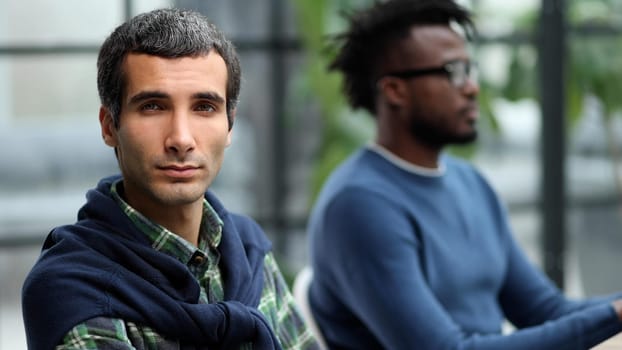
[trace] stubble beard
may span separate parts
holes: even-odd
[[[431,123],[426,119],[421,118],[417,115],[413,115],[411,119],[410,130],[411,135],[417,140],[434,148],[440,149],[448,145],[464,145],[469,144],[477,140],[478,132],[473,124],[471,132],[459,133],[454,132],[441,124],[437,124]]]
[[[182,182],[173,183],[167,182],[161,182],[160,178],[159,180],[152,179],[153,180],[138,183],[134,183],[134,187],[142,194],[142,200],[146,200],[163,207],[172,207],[188,205],[194,203],[203,197],[207,187],[203,185],[203,182],[190,182],[186,183]]]
[[[194,203],[203,197],[207,188],[197,183],[171,183],[164,185],[164,188],[152,188],[151,194],[158,201],[168,206],[181,206]]]

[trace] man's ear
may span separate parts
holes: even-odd
[[[106,145],[111,147],[115,147],[118,145],[116,129],[114,121],[112,116],[109,110],[103,106],[101,106],[99,112],[99,120],[101,128],[102,137]]]
[[[378,81],[377,87],[389,105],[394,106],[403,106],[407,99],[406,91],[406,87],[403,80],[398,78],[390,77],[385,77]]]

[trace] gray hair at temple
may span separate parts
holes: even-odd
[[[238,56],[232,43],[204,16],[197,12],[178,9],[160,9],[138,15],[116,28],[104,42],[100,49],[97,64],[97,85],[101,103],[111,114],[115,125],[118,129],[123,97],[127,82],[122,66],[126,56],[130,53],[142,53],[166,58],[193,57],[205,55],[214,50],[223,58],[227,67],[226,107],[230,129],[233,123],[233,111],[236,106],[240,90],[241,70]]]

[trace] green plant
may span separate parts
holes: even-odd
[[[331,29],[341,26],[338,8],[350,8],[359,1],[301,0],[294,0],[299,30],[306,53],[306,63],[299,78],[298,89],[299,93],[297,98],[308,104],[310,94],[317,104],[322,125],[322,140],[317,156],[312,177],[311,192],[314,200],[326,178],[334,168],[338,164],[357,147],[366,140],[367,136],[363,128],[355,126],[351,118],[345,116],[351,113],[341,92],[341,75],[327,72],[326,68],[334,54],[328,51],[326,44],[326,38]],[[368,116],[362,116],[355,121],[363,124],[372,122]]]
[[[615,116],[622,110],[622,101],[619,97],[618,82],[622,80],[622,39],[619,34],[611,35],[620,30],[617,24],[622,18],[622,5],[620,1],[608,0],[574,0],[568,2],[567,15],[569,31],[565,67],[566,76],[565,83],[566,113],[569,130],[572,130],[585,111],[586,96],[594,96],[602,107],[604,128],[607,132],[605,137],[619,192],[622,193],[622,174],[620,170],[619,142],[613,126]],[[515,47],[512,50],[508,79],[501,90],[503,99],[515,100],[526,98],[539,99],[536,87],[536,63],[533,59],[534,43]],[[536,28],[537,12],[524,14],[519,22],[519,28],[526,30]]]

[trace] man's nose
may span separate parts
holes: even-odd
[[[190,120],[190,116],[185,113],[175,112],[172,116],[169,124],[169,128],[165,142],[166,149],[171,152],[182,155],[193,150],[196,146],[192,131]]]
[[[475,78],[468,77],[465,82],[465,83],[462,87],[462,92],[467,96],[473,97],[478,95],[480,90],[480,87],[478,82]]]

